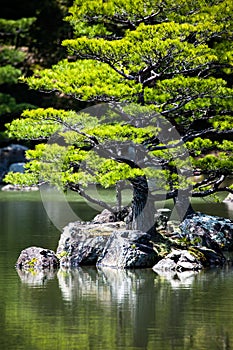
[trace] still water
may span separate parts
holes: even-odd
[[[233,349],[233,267],[210,269],[197,274],[189,275],[183,274],[174,280],[171,276],[159,276],[150,269],[125,271],[103,268],[98,270],[94,267],[76,269],[69,272],[61,270],[49,275],[18,274],[14,266],[21,249],[34,245],[49,248],[55,250],[60,234],[59,228],[54,223],[43,204],[38,193],[0,193],[0,350],[132,350],[141,349],[156,350],[185,349],[206,350]],[[197,209],[206,212],[233,218],[233,206],[195,203]],[[95,213],[94,209],[87,206],[84,201],[71,199],[73,208],[83,220],[90,220]],[[65,225],[64,211],[60,203],[54,201],[49,204],[58,219]]]

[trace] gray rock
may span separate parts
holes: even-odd
[[[114,222],[116,221],[116,217],[113,213],[106,209],[104,209],[100,214],[96,215],[92,221],[93,223],[98,224],[105,223]]]
[[[233,221],[225,218],[203,214],[201,213],[196,213],[195,215],[189,216],[181,223],[180,228],[180,238],[184,238],[190,242],[190,244],[202,246],[215,250],[219,252],[224,249],[227,250],[233,250]]]
[[[226,259],[220,254],[208,248],[204,247],[191,247],[192,250],[188,250],[174,249],[164,258],[157,263],[157,264],[152,267],[155,272],[160,271],[164,272],[169,271],[181,272],[186,271],[198,271],[208,266],[216,266],[223,265]]]
[[[153,269],[156,273],[156,271],[176,271],[180,272],[184,271],[191,270],[197,271],[202,269],[204,267],[201,263],[194,255],[190,254],[190,252],[186,250],[178,250],[173,249],[165,258],[161,260],[155,265],[154,264]]]
[[[61,266],[68,267],[83,265],[95,265],[99,257],[102,253],[106,243],[112,232],[125,227],[125,223],[121,222],[104,223],[102,224],[86,223],[74,222],[67,225],[64,229],[59,241],[56,253],[60,260]]]
[[[59,261],[55,254],[52,250],[39,247],[30,247],[21,251],[20,255],[17,260],[16,264],[16,268],[21,269],[29,270],[33,271],[34,270],[40,270],[53,268],[57,268],[59,265]]]
[[[97,262],[97,266],[103,266],[117,268],[145,268],[152,267],[157,259],[157,255],[153,249],[153,247],[150,241],[150,235],[136,230],[128,230],[120,230],[114,231],[108,240],[106,244],[103,252]]]
[[[176,271],[176,268],[177,264],[176,263],[172,258],[166,257],[158,262],[158,263],[153,266],[153,270],[156,272],[157,271]]]
[[[15,172],[24,173],[25,171],[25,167],[24,167],[26,163],[24,162],[19,162],[15,163],[12,163],[9,167],[8,171],[11,172]]]
[[[2,181],[4,177],[9,170],[10,165],[14,163],[25,163],[26,161],[25,153],[28,149],[28,148],[19,144],[11,144],[5,147],[1,148],[0,149],[0,181]]]

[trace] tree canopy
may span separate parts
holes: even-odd
[[[1,65],[0,70],[0,115],[17,112],[18,111],[21,113],[25,108],[29,107],[29,104],[23,103],[17,103],[16,99],[12,96],[3,90],[6,90],[6,86],[11,86],[18,83],[18,78],[22,75],[24,62],[26,58],[26,48],[21,46],[23,37],[25,41],[25,38],[28,34],[29,30],[31,26],[36,19],[32,17],[30,18],[23,18],[16,20],[0,19],[0,41],[1,45],[0,54],[0,61]]]
[[[10,5],[4,0],[1,4],[0,33],[0,61],[1,65],[0,72],[0,114],[1,118],[0,122],[1,142],[5,143],[10,142],[3,132],[5,129],[4,124],[8,121],[20,116],[24,109],[35,106],[48,106],[50,102],[57,106],[62,104],[61,99],[57,100],[55,96],[45,99],[43,95],[34,91],[29,91],[28,86],[19,81],[20,76],[30,76],[34,68],[49,66],[63,57],[67,49],[61,47],[61,43],[62,39],[67,38],[71,30],[71,26],[63,20],[68,8],[72,4],[71,0],[58,1],[58,0],[37,2],[33,3],[27,0],[22,1],[12,0]],[[51,42],[47,45],[48,34]]]
[[[68,57],[47,70],[36,70],[31,78],[23,78],[31,89],[49,92],[54,91],[62,96],[70,96],[79,101],[86,101],[88,108],[83,111],[61,110],[52,108],[24,110],[22,117],[7,125],[10,137],[39,140],[36,149],[28,151],[28,171],[24,174],[8,174],[6,181],[14,183],[31,183],[46,181],[75,191],[94,202],[85,189],[89,183],[97,183],[105,187],[124,184],[129,181],[133,188],[131,227],[149,230],[151,226],[154,201],[162,198],[173,198],[181,218],[189,212],[188,198],[192,196],[209,196],[221,191],[233,192],[233,187],[229,182],[233,172],[232,65],[232,2],[228,0],[197,1],[169,0],[161,2],[157,0],[144,1],[140,0],[86,1],[76,0],[70,10],[70,14],[66,19],[74,28],[74,38],[64,40],[62,45],[67,48]],[[109,207],[106,203],[98,202],[104,207]],[[193,175],[199,177],[194,181]]]

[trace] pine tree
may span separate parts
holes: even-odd
[[[194,196],[204,197],[223,191],[233,192],[233,186],[225,185],[231,177],[233,168],[232,113],[232,2],[228,0],[218,1],[161,1],[154,0],[146,1],[86,1],[76,0],[70,10],[70,16],[66,19],[74,27],[74,38],[63,41],[69,56],[51,68],[35,72],[34,76],[25,79],[31,89],[46,91],[55,91],[59,94],[70,96],[80,101],[85,101],[93,107],[80,112],[67,110],[43,109],[25,110],[21,118],[8,125],[9,136],[25,139],[35,139],[41,142],[53,138],[54,142],[40,143],[35,149],[28,152],[28,157],[31,161],[25,174],[9,174],[5,180],[11,182],[31,183],[46,181],[66,189],[76,191],[93,202],[98,201],[87,194],[86,189],[89,183],[97,183],[104,187],[116,186],[117,190],[126,183],[130,183],[133,189],[132,211],[129,220],[129,227],[151,232],[154,222],[154,202],[162,198],[173,198],[176,209],[181,219],[190,212],[189,197]],[[198,175],[201,180],[193,182],[193,175]],[[109,208],[106,202],[98,202],[104,207]],[[121,212],[121,202],[116,211]]]

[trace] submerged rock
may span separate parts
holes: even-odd
[[[31,271],[36,270],[40,270],[53,268],[57,268],[59,265],[59,259],[58,259],[53,251],[49,249],[45,249],[40,247],[30,247],[21,251],[20,255],[16,263],[16,268],[20,269],[31,270]]]
[[[26,284],[33,287],[44,286],[48,281],[53,279],[57,275],[58,269],[44,268],[46,269],[36,269],[38,270],[32,269],[21,269],[17,268],[17,272],[19,277],[20,278],[22,283]]]

